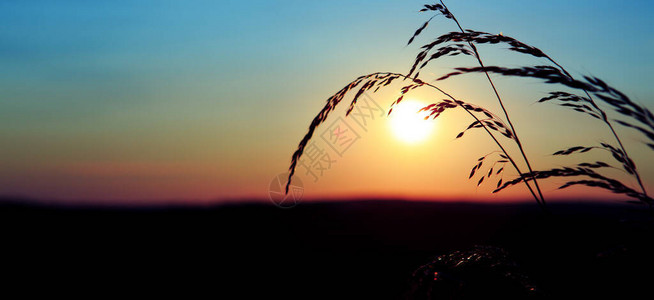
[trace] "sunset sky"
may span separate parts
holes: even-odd
[[[359,75],[380,71],[407,73],[420,45],[456,27],[440,15],[411,46],[405,47],[410,36],[431,15],[418,13],[424,1],[221,1],[1,1],[0,11],[0,195],[79,203],[203,203],[267,198],[270,180],[287,170],[293,151],[327,98]],[[298,168],[306,199],[369,197],[395,197],[492,201],[530,198],[528,191],[521,185],[499,194],[490,194],[495,182],[479,187],[467,177],[477,158],[496,150],[490,139],[478,131],[457,140],[453,138],[472,121],[460,112],[445,113],[434,122],[426,140],[408,143],[398,137],[391,122],[380,114],[363,126],[351,118],[344,118],[343,106],[316,132],[315,146],[333,152],[320,136],[334,122],[345,121],[358,136],[348,149],[332,153],[333,163],[317,180]],[[651,50],[654,46],[651,1],[451,1],[445,2],[466,28],[511,36],[542,49],[576,75],[598,76],[646,107],[654,110],[654,92]],[[603,124],[552,104],[533,104],[553,88],[534,81],[496,78],[527,151],[537,169],[561,166],[573,161],[550,156],[555,151],[572,146],[614,141]],[[481,77],[467,76],[436,83],[455,96],[499,111],[487,82]],[[640,134],[620,129],[628,150],[638,165],[646,185],[654,192],[654,164]],[[479,47],[487,65],[521,66],[544,63],[495,47]],[[546,198],[595,197],[609,193],[579,188],[559,192],[560,179],[542,184]],[[430,80],[457,66],[476,66],[471,57],[444,58],[421,73]],[[386,111],[402,86],[395,86],[370,95],[370,100]],[[421,89],[406,98],[424,104],[442,99],[442,95]],[[622,173],[615,174],[634,187],[635,181]],[[590,154],[589,160],[607,158]]]

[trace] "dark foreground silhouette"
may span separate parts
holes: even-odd
[[[57,294],[151,296],[179,294],[188,298],[201,295],[221,299],[379,299],[428,299],[475,299],[500,295],[504,297],[544,299],[615,297],[622,299],[651,297],[654,265],[653,220],[644,208],[624,205],[552,204],[553,217],[545,217],[534,204],[480,204],[394,201],[363,201],[303,203],[293,209],[281,209],[269,204],[229,205],[207,208],[66,208],[19,204],[6,200],[0,206],[1,254],[4,289],[16,289],[26,296],[34,293]]]

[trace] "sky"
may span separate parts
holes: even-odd
[[[207,203],[268,198],[270,181],[288,169],[293,151],[327,98],[358,76],[378,71],[406,73],[421,45],[446,32],[456,29],[450,21],[438,16],[413,45],[405,46],[409,37],[430,15],[417,13],[424,1],[222,1],[0,1],[0,195],[26,197],[44,201],[84,203]],[[321,134],[333,123],[344,121],[358,137],[344,152],[332,149],[317,136],[315,147],[332,152],[331,166],[316,178],[298,168],[306,199],[368,197],[394,197],[488,201],[530,198],[523,185],[492,195],[492,184],[479,187],[467,176],[478,157],[497,150],[488,137],[476,132],[455,141],[456,134],[471,122],[456,112],[438,118],[426,141],[409,144],[395,137],[389,120],[381,115],[363,126],[345,115],[341,107],[316,133]],[[508,35],[541,48],[574,74],[598,76],[648,108],[654,109],[650,50],[654,45],[652,34],[652,1],[465,1],[445,2],[466,28]],[[602,125],[550,104],[533,104],[551,89],[534,81],[496,79],[528,153],[537,168],[556,167],[571,162],[550,156],[554,151],[571,146],[612,140]],[[438,85],[460,98],[497,109],[487,82],[476,76],[446,80]],[[654,189],[654,167],[638,133],[620,130],[648,188]],[[486,64],[513,65],[542,63],[497,47],[479,47]],[[608,193],[578,188],[558,192],[559,180],[543,184],[547,197],[599,197]],[[469,57],[447,59],[429,66],[424,75],[431,79],[460,65],[475,66]],[[401,86],[394,86],[369,97],[377,106],[386,111]],[[418,90],[410,99],[425,104],[442,99],[439,94]],[[631,178],[617,173],[629,184],[636,184]]]

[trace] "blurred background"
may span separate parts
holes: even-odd
[[[416,42],[406,48],[407,39],[431,15],[418,12],[424,1],[221,1],[0,1],[0,195],[31,198],[56,203],[127,204],[201,204],[247,201],[267,198],[270,180],[288,169],[292,152],[326,99],[356,77],[378,71],[407,73],[420,45],[446,32],[456,30],[450,20],[437,16]],[[650,14],[653,4],[648,1],[450,1],[446,3],[466,28],[511,36],[542,49],[575,74],[598,76],[643,105],[654,109],[651,69],[654,65],[649,50],[654,46]],[[490,193],[495,183],[477,188],[467,177],[476,159],[496,149],[480,131],[455,141],[454,136],[472,121],[454,111],[436,119],[427,141],[409,144],[395,138],[383,113],[356,129],[359,138],[320,175],[318,180],[297,169],[305,187],[304,198],[404,197],[425,199],[491,201],[529,198],[528,192],[521,185],[494,196]],[[567,147],[613,140],[599,123],[552,104],[533,104],[552,89],[535,81],[496,79],[527,150],[538,169],[567,164],[550,154]],[[437,83],[456,97],[498,110],[488,84],[482,77],[464,76]],[[653,188],[654,169],[640,135],[625,131],[624,139],[648,187]],[[515,66],[544,63],[495,47],[479,47],[487,65]],[[425,80],[436,78],[456,66],[476,64],[470,57],[445,58],[422,71]],[[543,188],[548,197],[596,197],[598,191],[579,188],[560,193],[555,190],[561,182],[552,181]],[[399,93],[400,84],[369,96],[385,111]],[[440,94],[421,89],[408,97],[425,104],[442,99]],[[343,115],[343,107],[327,121],[327,126]]]

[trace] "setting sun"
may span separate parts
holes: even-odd
[[[434,121],[424,119],[428,112],[417,112],[427,104],[425,104],[415,100],[405,100],[394,107],[392,112],[390,115],[389,125],[395,137],[401,141],[412,144],[424,141],[428,138],[434,126]]]

